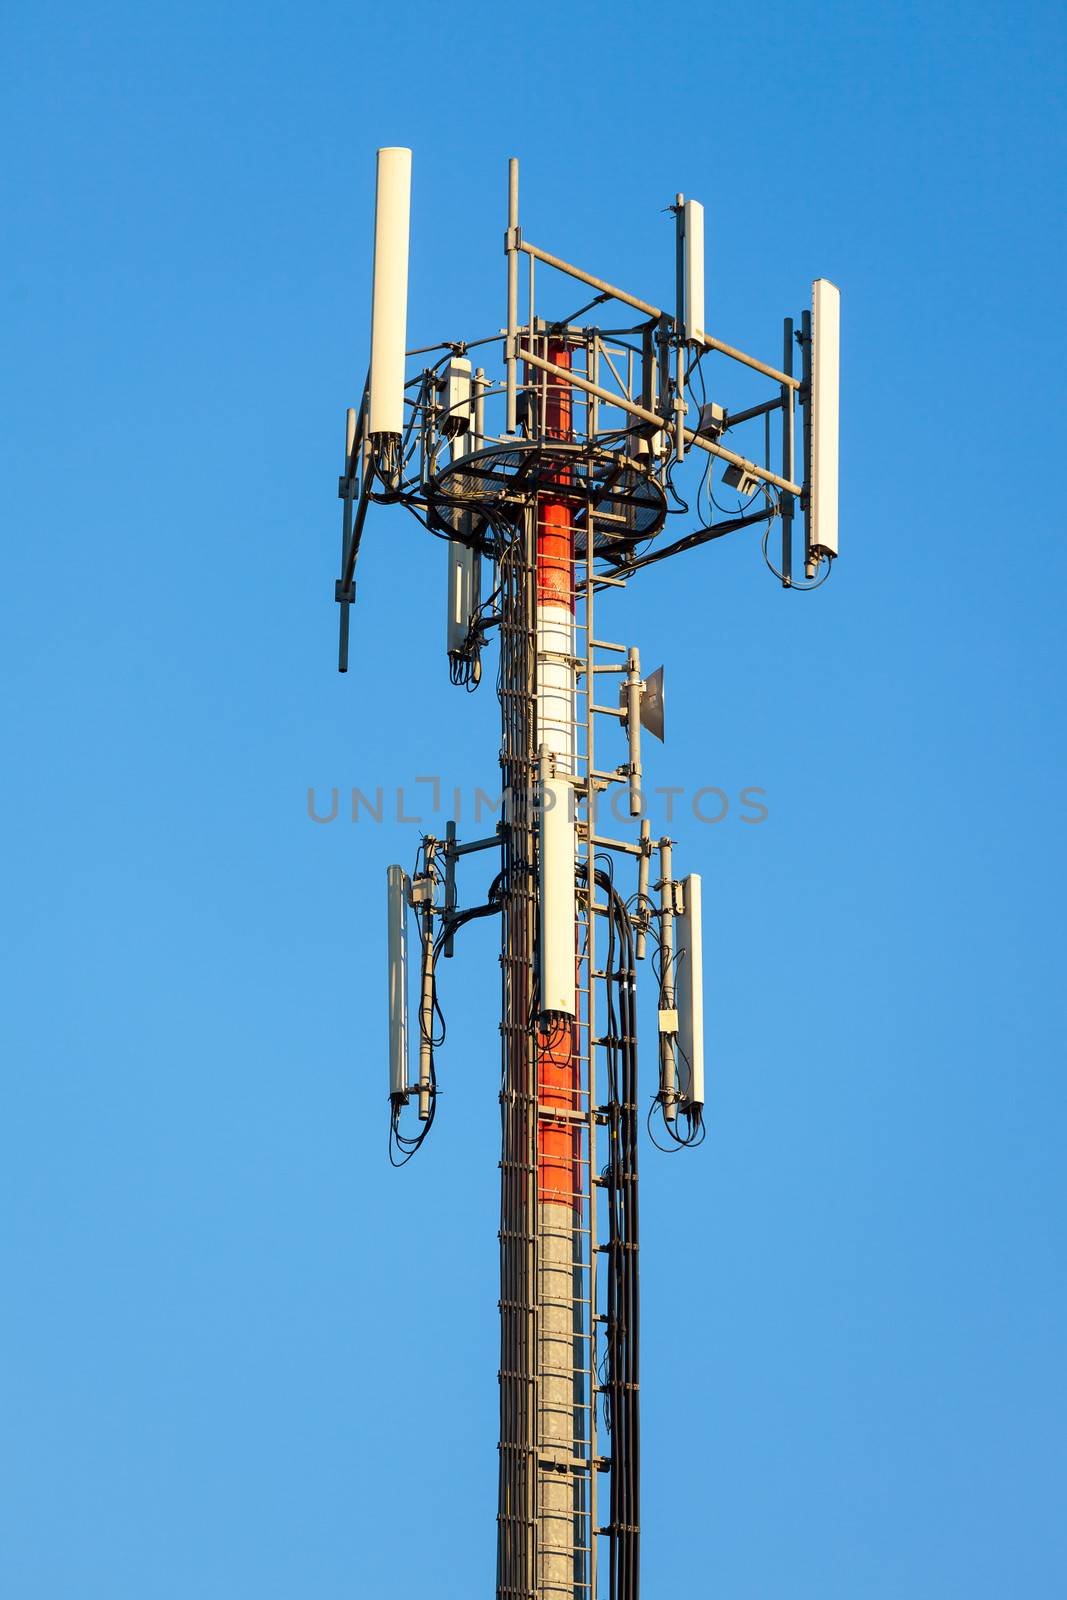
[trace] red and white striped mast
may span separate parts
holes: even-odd
[[[579,1037],[575,863],[577,823],[575,577],[573,513],[569,471],[561,467],[552,473],[556,483],[536,497],[536,703],[542,833],[540,938],[541,1018],[538,1040],[538,1440],[538,1595],[573,1595],[576,1577],[576,1531],[585,1526],[580,1507],[576,1508],[574,1461],[591,1396],[584,1392],[584,1370],[576,1381],[575,1341],[585,1330],[575,1326],[575,1257],[582,1215],[588,1206],[589,1163],[583,1163],[581,1135],[570,1119],[581,1115],[589,1071]],[[552,442],[572,442],[572,389],[553,373],[543,387],[545,437]],[[568,344],[548,338],[546,355],[556,367],[570,368]]]

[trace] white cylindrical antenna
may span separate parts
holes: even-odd
[[[668,1123],[676,1119],[676,1076],[675,1041],[678,1025],[675,996],[674,959],[674,888],[672,877],[672,843],[667,837],[659,841],[660,867],[660,998],[659,1013],[660,1094],[664,1118]]]
[[[372,453],[372,444],[369,429],[369,373],[364,393],[358,422],[357,435],[359,439],[359,463],[361,480],[365,480],[368,472]]]
[[[699,874],[691,874],[682,882],[683,908],[678,918],[677,939],[678,950],[677,971],[678,1042],[681,1059],[681,1099],[684,1106],[699,1112],[704,1103],[704,1033],[701,881]]]
[[[640,816],[642,808],[642,772],[640,742],[642,685],[639,654],[635,647],[628,650],[626,678],[622,690],[629,750],[629,806],[631,818]]]
[[[476,576],[479,566],[476,552],[458,540],[449,540],[447,550],[447,579],[448,583],[447,606],[447,652],[452,657],[462,656],[466,645],[472,617],[477,607],[478,597],[475,591]]]
[[[505,348],[506,370],[506,401],[505,432],[510,434],[516,432],[517,418],[517,373],[518,265],[519,192],[518,187],[518,159],[510,158],[508,166],[508,224],[505,244],[507,263],[507,328]]]
[[[828,280],[818,279],[812,285],[811,435],[811,457],[809,465],[810,513],[810,544],[813,552],[832,558],[838,554],[839,396],[840,333],[840,290]]]
[[[651,412],[657,408],[659,369],[653,330],[646,326],[642,336],[641,379],[641,405]],[[647,428],[641,424],[632,424],[629,433],[629,448],[632,455],[638,458],[660,454],[663,434],[649,436]]]
[[[469,358],[453,356],[446,365],[438,386],[441,431],[454,441],[459,437],[469,440],[473,418],[473,402],[472,397],[473,383],[471,365]]]
[[[410,207],[411,150],[393,147],[378,149],[372,313],[369,434],[401,436],[404,430],[404,387]]]
[[[390,865],[387,870],[388,984],[389,1026],[389,1081],[391,1098],[406,1104],[407,1098],[408,1045],[406,884],[404,870],[398,865]]]
[[[345,458],[343,475],[344,479],[350,479],[352,474],[354,465],[353,458],[358,414],[355,408],[348,408],[346,412],[346,433]]]
[[[569,782],[552,776],[552,759],[544,745],[540,753],[540,793],[539,816],[540,848],[540,1008],[542,1015],[575,1016],[575,831]]]
[[[699,341],[705,329],[704,208],[700,202],[686,200],[683,209],[684,273],[684,336],[688,342]]]
[[[484,447],[485,437],[485,397],[487,382],[484,369],[480,367],[475,370],[474,379],[474,433],[471,450],[479,450]]]

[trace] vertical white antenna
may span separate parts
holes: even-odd
[[[811,506],[811,546],[814,551],[829,557],[838,555],[839,398],[840,328],[840,290],[827,279],[817,279],[812,286],[811,460],[809,465]]]
[[[677,940],[677,984],[678,1040],[681,1059],[680,1068],[682,1100],[691,1106],[700,1107],[704,1104],[704,1038],[701,879],[699,874],[691,874],[682,881],[684,907],[678,917]]]
[[[480,367],[475,370],[473,390],[474,396],[474,423],[471,450],[476,451],[482,449],[485,442],[485,397],[488,384],[484,370]]]
[[[369,400],[370,405],[369,434],[402,436],[404,428],[404,387],[409,240],[411,151],[405,148],[391,147],[378,149]]]
[[[387,869],[388,981],[389,1020],[390,1096],[407,1101],[408,1046],[406,889],[404,869],[398,865],[390,865]]]
[[[508,170],[508,224],[506,236],[507,280],[507,329],[505,349],[506,367],[506,410],[505,431],[510,434],[516,432],[517,384],[518,373],[517,350],[518,285],[518,232],[519,228],[518,159],[510,158]]]
[[[470,546],[457,539],[449,539],[447,550],[447,652],[455,661],[463,658],[473,615],[477,609],[480,597],[480,563],[478,553]],[[470,363],[466,362],[466,381],[468,390],[466,407],[468,431],[452,435],[452,459],[457,462],[472,448],[476,448],[476,440],[469,426],[476,418],[478,407],[470,403]],[[448,373],[460,363],[453,361],[449,365],[444,385],[446,419],[450,411],[461,411],[463,407],[462,396],[463,374],[459,378],[460,403],[450,399],[456,388]],[[469,534],[471,527],[471,513],[462,512],[462,530]]]
[[[643,686],[641,678],[639,652],[635,647],[628,650],[626,674],[620,692],[624,714],[624,723],[628,738],[629,796],[629,809],[631,817],[640,816],[642,809],[642,769],[640,743],[641,709]]]
[[[684,337],[689,342],[699,340],[705,328],[704,207],[699,201],[687,200],[684,204],[683,238],[684,244]]]
[[[447,651],[450,656],[461,657],[466,644],[472,617],[478,603],[475,585],[477,566],[476,552],[457,540],[449,540],[447,556]]]

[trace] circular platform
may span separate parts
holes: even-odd
[[[659,532],[667,515],[665,490],[644,465],[621,451],[583,444],[536,440],[509,439],[460,458],[438,471],[426,486],[427,499],[440,520],[458,534],[481,544],[488,534],[485,508],[498,520],[512,522],[533,493],[550,493],[572,505],[576,557],[585,558],[587,520],[592,516],[595,554],[618,561]]]

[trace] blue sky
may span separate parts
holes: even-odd
[[[1059,1593],[1064,1581],[1062,902],[1062,319],[1063,13],[1049,4],[756,5],[731,12],[621,5],[363,8],[326,3],[79,7],[46,3],[9,7],[4,108],[5,498],[6,872],[4,1048],[0,1588],[21,1600],[330,1600],[381,1593],[459,1600],[491,1591],[495,1518],[497,1071],[494,928],[470,929],[447,975],[443,1113],[420,1160],[395,1175],[385,1156],[384,866],[414,854],[415,827],[309,823],[306,788],[401,786],[430,771],[468,788],[495,783],[496,702],[450,689],[445,669],[442,550],[397,513],[375,517],[364,544],[349,677],[334,673],[341,426],[365,372],[374,147],[414,147],[411,340],[472,335],[501,323],[505,158],[522,158],[523,224],[538,242],[655,298],[671,290],[670,203],[678,189],[707,205],[709,323],[724,338],[775,358],[781,321],[823,273],[843,288],[842,560],[819,595],[783,595],[744,535],[649,572],[612,611],[611,628],[668,669],[669,743],[647,761],[652,782],[767,790],[765,824],[676,822],[679,863],[704,874],[710,1137],[699,1155],[669,1162],[643,1150],[645,1595],[705,1591],[737,1600],[985,1600]]]

